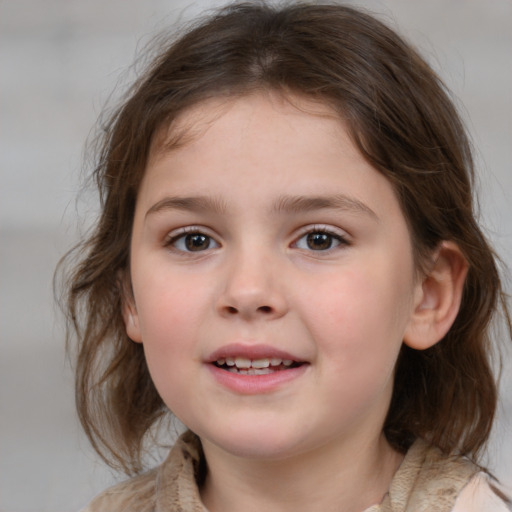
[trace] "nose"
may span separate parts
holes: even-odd
[[[256,251],[247,251],[253,253],[240,255],[226,263],[225,276],[222,285],[222,289],[217,302],[217,310],[222,317],[237,317],[246,320],[264,319],[268,320],[280,318],[289,310],[283,286],[282,272],[278,264],[269,257],[261,254]]]

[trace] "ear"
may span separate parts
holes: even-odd
[[[140,330],[139,319],[131,287],[127,282],[127,278],[123,276],[120,276],[118,281],[121,294],[122,312],[123,319],[128,337],[134,342],[141,343],[142,339]]]
[[[467,274],[468,266],[467,261],[456,244],[452,242],[442,242],[433,255],[429,271],[418,283],[415,295],[414,310],[404,336],[404,343],[410,347],[419,350],[424,350],[436,344],[448,333],[459,311],[465,279]]]

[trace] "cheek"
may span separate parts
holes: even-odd
[[[402,344],[403,326],[406,317],[405,308],[395,302],[398,298],[396,293],[391,293],[387,287],[376,287],[375,281],[368,272],[363,275],[353,276],[336,290],[326,291],[323,297],[325,315],[320,314],[320,307],[310,329],[319,346],[318,361],[328,379],[325,388],[329,396],[324,398],[340,405],[340,415],[351,411],[356,421],[369,412],[368,404],[375,404],[375,410],[384,414],[388,407],[393,385],[395,364]]]
[[[201,287],[177,278],[169,277],[159,273],[157,278],[147,274],[145,279],[134,282],[134,291],[142,341],[147,362],[157,389],[175,386],[178,377],[185,368],[184,363],[185,359],[189,361],[198,357],[196,340],[201,323],[200,317],[203,313],[205,302]]]
[[[411,313],[411,300],[412,282],[404,276],[406,272],[397,272],[396,267],[380,263],[361,267],[333,280],[318,294],[319,306],[314,314],[311,329],[316,338],[322,340],[323,356],[340,366],[339,370],[344,372],[383,372],[387,375],[392,372]]]
[[[190,362],[199,357],[196,353],[197,347],[193,341],[197,338],[197,327],[199,323],[195,313],[197,309],[197,298],[191,293],[180,293],[175,287],[153,287],[151,292],[138,308],[144,352],[150,374],[157,390],[169,409],[178,414],[186,404],[187,396],[186,384],[191,380]]]
[[[184,273],[166,271],[165,266],[158,263],[138,276],[134,276],[133,282],[136,305],[143,342],[149,344],[161,343],[172,345],[183,339],[182,333],[197,325],[197,318],[204,307],[207,292],[199,279]]]

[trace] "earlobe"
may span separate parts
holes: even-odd
[[[456,244],[452,242],[442,242],[433,255],[431,266],[428,272],[417,285],[414,308],[410,321],[404,336],[404,343],[410,347],[419,350],[424,350],[434,345],[444,337],[452,326],[459,311],[468,265],[466,259]]]
[[[127,335],[133,342],[141,343],[142,341],[140,330],[138,315],[134,303],[133,305],[133,300],[129,300],[130,304],[128,304],[123,300],[123,318]]]
[[[138,343],[142,342],[138,314],[132,292],[128,290],[129,286],[127,285],[124,277],[120,276],[118,280],[121,295],[122,309],[122,314],[126,332],[129,338],[133,341]]]

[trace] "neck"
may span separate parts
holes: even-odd
[[[253,511],[283,512],[301,510],[324,512],[333,511],[360,512],[373,505],[381,502],[403,457],[392,449],[383,435],[370,440],[348,444],[329,443],[313,452],[304,453],[282,460],[262,460],[246,459],[227,454],[215,446],[203,443],[208,467],[208,475],[201,491],[203,502],[210,512]]]

